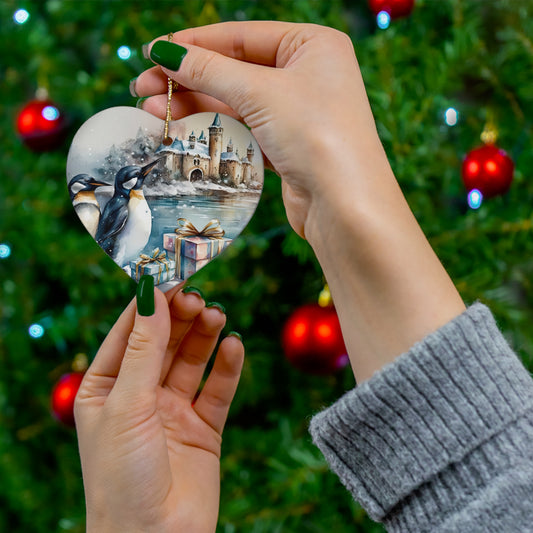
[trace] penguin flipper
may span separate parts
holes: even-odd
[[[128,199],[120,197],[118,198],[114,198],[107,203],[101,218],[96,232],[95,239],[100,246],[104,247],[104,242],[116,236],[124,227],[128,218]],[[110,253],[107,249],[103,249],[108,253]]]

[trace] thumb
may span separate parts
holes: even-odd
[[[261,87],[268,87],[265,76],[270,77],[270,70],[262,66],[249,63],[225,56],[215,51],[202,48],[188,43],[184,46],[169,41],[159,40],[153,43],[149,54],[152,61],[160,65],[166,75],[190,90],[199,92],[213,97],[229,106],[245,119],[260,107],[258,101],[261,95]]]
[[[138,285],[136,298],[137,308],[133,328],[129,336],[127,345],[114,388],[120,392],[131,392],[140,393],[153,391],[159,382],[164,358],[170,335],[170,314],[166,297],[162,292],[154,288],[154,281],[152,276],[146,275],[141,277]]]

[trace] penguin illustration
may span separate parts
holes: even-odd
[[[95,193],[96,188],[103,186],[107,186],[110,184],[96,180],[88,174],[78,174],[69,182],[68,187],[69,192],[75,211],[89,233],[94,237],[96,233],[100,218],[100,211],[99,204],[96,198]]]
[[[148,242],[151,231],[151,212],[144,196],[142,188],[145,179],[150,172],[160,159],[158,159],[143,167],[135,166],[127,166],[120,169],[115,176],[115,188],[113,196],[106,205],[102,214],[95,237],[96,241],[109,256],[121,267],[126,266],[130,260],[136,259]]]

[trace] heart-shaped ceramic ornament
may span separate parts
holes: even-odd
[[[162,290],[166,290],[195,273],[213,259],[237,237],[249,222],[259,201],[263,185],[264,173],[262,154],[256,141],[246,127],[231,117],[216,113],[199,113],[169,123],[168,138],[164,143],[164,121],[140,109],[127,107],[115,107],[96,114],[83,124],[74,137],[67,159],[67,185],[75,210],[85,227],[105,252],[134,279],[149,273]]]

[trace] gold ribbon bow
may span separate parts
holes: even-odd
[[[224,237],[225,233],[217,219],[210,220],[200,232],[189,220],[182,218],[177,218],[178,228],[174,231],[181,237],[187,237],[191,236],[206,237],[210,239],[219,239]]]
[[[140,273],[144,273],[144,267],[150,264],[155,263],[159,264],[159,269],[157,282],[159,285],[163,267],[165,267],[168,275],[169,269],[169,263],[166,257],[166,253],[163,251],[161,253],[159,248],[155,248],[152,253],[152,256],[144,254],[140,254],[141,259],[136,265],[136,280],[140,279],[139,278],[139,270],[142,266],[143,271]]]

